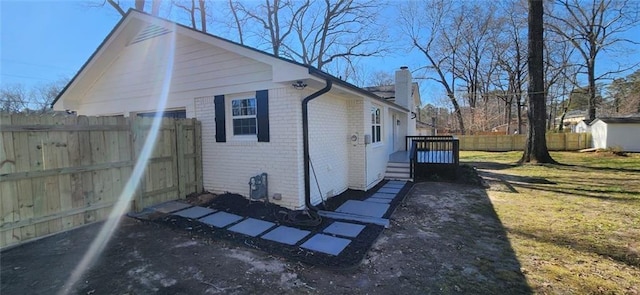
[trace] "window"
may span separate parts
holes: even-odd
[[[380,142],[381,140],[381,111],[379,107],[372,107],[371,110],[371,115],[372,137],[372,143]]]
[[[238,99],[232,100],[232,108],[233,130],[234,135],[257,135],[257,120],[256,115],[257,111],[255,98],[249,98],[247,99]]]

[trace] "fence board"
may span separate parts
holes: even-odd
[[[460,150],[491,151],[506,151],[523,150],[526,142],[526,135],[518,134],[516,135],[459,135],[460,145]],[[549,150],[565,150],[567,151],[585,149],[591,147],[591,138],[589,133],[546,133],[547,146]]]
[[[20,209],[20,216],[21,220],[33,218],[34,214],[34,209],[33,190],[31,184],[31,179],[17,181],[17,193],[18,205]],[[29,171],[31,167],[29,151],[26,147],[28,146],[28,138],[29,134],[24,132],[20,133],[12,133],[15,157],[15,171],[18,172]],[[22,240],[30,239],[36,236],[35,225],[31,224],[20,228],[20,235]],[[29,122],[27,116],[11,115],[11,124],[20,124]],[[3,132],[6,129],[2,128]]]
[[[0,178],[0,248],[63,231],[88,223],[105,219],[122,192],[125,183],[130,177],[151,126],[152,119],[132,119],[121,117],[47,116],[7,115],[0,113]],[[130,208],[136,209],[202,191],[201,158],[200,123],[192,119],[163,119],[151,158],[146,164],[145,172]]]

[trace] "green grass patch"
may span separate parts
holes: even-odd
[[[640,294],[640,154],[621,155],[604,152],[596,153],[552,152],[552,156],[560,165],[514,165],[523,152],[461,152],[461,162],[474,165],[483,170],[492,185],[488,192],[495,210],[508,233],[508,237],[521,264],[527,281],[535,292],[553,294]]]

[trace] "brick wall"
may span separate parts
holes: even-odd
[[[343,192],[348,188],[349,158],[348,148],[349,132],[345,127],[349,126],[347,100],[324,94],[309,103],[309,133],[310,155],[314,170],[310,170],[311,186],[311,200],[313,205],[321,202],[320,195],[326,199]]]
[[[300,194],[300,178],[302,166],[299,162],[302,157],[301,141],[298,135],[302,133],[301,128],[300,102],[301,93],[289,88],[269,89],[270,142],[244,141],[233,140],[232,135],[227,131],[227,142],[219,143],[215,141],[215,113],[213,97],[195,98],[196,116],[202,123],[203,169],[204,185],[205,189],[217,193],[229,192],[249,196],[249,177],[265,172],[268,174],[269,190],[269,196],[278,193],[282,195],[282,200],[272,202],[288,208],[300,208],[304,202]],[[230,97],[234,94],[224,94]]]
[[[364,111],[364,104],[362,99],[357,100],[352,100],[347,103],[347,109],[349,114],[348,125],[349,136],[353,135],[357,135],[357,140],[353,141],[349,140],[348,148],[349,156],[349,171],[348,175],[349,183],[349,187],[353,189],[363,190],[366,188],[365,177],[365,149],[364,138],[365,130],[364,123],[366,119],[370,120],[369,113]]]

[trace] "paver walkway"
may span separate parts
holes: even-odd
[[[315,251],[337,256],[356,238],[365,227],[364,225],[347,221],[335,221],[330,224],[319,233],[312,234],[308,231],[288,226],[278,225],[274,223],[198,206],[191,207],[178,201],[170,201],[150,207],[151,210],[197,220],[205,224],[254,237],[290,245],[297,245],[308,250]],[[367,218],[382,218],[388,211],[391,203],[406,184],[404,181],[389,181],[364,201],[348,200],[335,210],[343,216],[350,216],[349,220],[361,221],[366,223]]]

